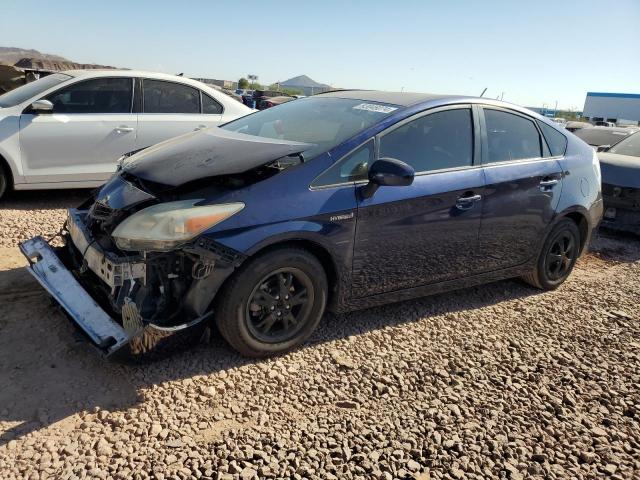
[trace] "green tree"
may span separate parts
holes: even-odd
[[[243,77],[239,79],[238,84],[238,88],[243,89],[247,89],[249,85],[249,81],[245,78]]]

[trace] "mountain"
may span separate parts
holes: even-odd
[[[45,54],[33,49],[26,49],[10,47],[0,47],[0,63],[3,63],[13,65],[20,60],[24,58],[30,58],[42,60],[47,60],[57,62],[70,62],[69,60],[61,56],[48,54]]]
[[[283,82],[280,82],[280,86],[284,87],[299,88],[329,89],[331,87],[328,85],[319,83],[315,81],[309,77],[305,75],[301,75],[292,78]]]
[[[0,47],[0,63],[11,65],[24,69],[49,70],[57,71],[75,69],[91,69],[102,68],[112,69],[117,67],[92,64],[79,64],[57,55],[45,54],[33,49],[25,49],[10,47]]]

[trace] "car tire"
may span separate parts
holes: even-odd
[[[569,276],[580,254],[580,232],[575,222],[565,217],[555,225],[547,236],[532,272],[522,277],[525,282],[537,288],[544,290],[553,290],[560,286]]]
[[[293,247],[286,247],[268,251],[245,262],[218,293],[215,305],[215,320],[220,333],[230,345],[242,355],[257,358],[283,353],[296,347],[305,341],[319,324],[326,306],[328,289],[325,271],[316,257],[304,249]]]
[[[9,185],[8,173],[6,172],[4,167],[0,161],[0,199],[3,197],[7,190]]]

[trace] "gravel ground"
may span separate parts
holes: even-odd
[[[65,209],[77,206],[90,196],[91,190],[84,189],[82,190],[68,190],[32,191],[10,192],[7,197],[0,200],[0,247],[6,247],[17,246],[19,242],[26,240],[35,235],[41,235],[47,238],[54,236],[59,230],[66,217]]]
[[[420,478],[503,478],[640,478],[640,240],[600,236],[593,240],[590,253],[581,259],[570,280],[555,292],[542,293],[514,280],[324,319],[320,328],[305,347],[279,358],[252,362],[239,357],[214,336],[209,344],[150,365],[134,367],[105,363],[80,339],[26,272],[14,244],[35,233],[54,234],[64,213],[56,208],[77,204],[83,195],[54,195],[50,204],[46,195],[17,195],[0,205],[0,321],[0,478],[145,478],[168,479],[205,478],[242,479],[265,478]]]

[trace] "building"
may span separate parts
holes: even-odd
[[[640,94],[613,93],[593,92],[588,92],[586,97],[583,114],[590,122],[603,121],[613,122],[618,124],[623,123],[630,123],[637,124],[640,120]]]
[[[328,85],[319,83],[313,80],[309,77],[305,75],[301,75],[279,83],[280,87],[288,89],[294,89],[302,92],[304,95],[308,96],[328,91],[332,88]]]

